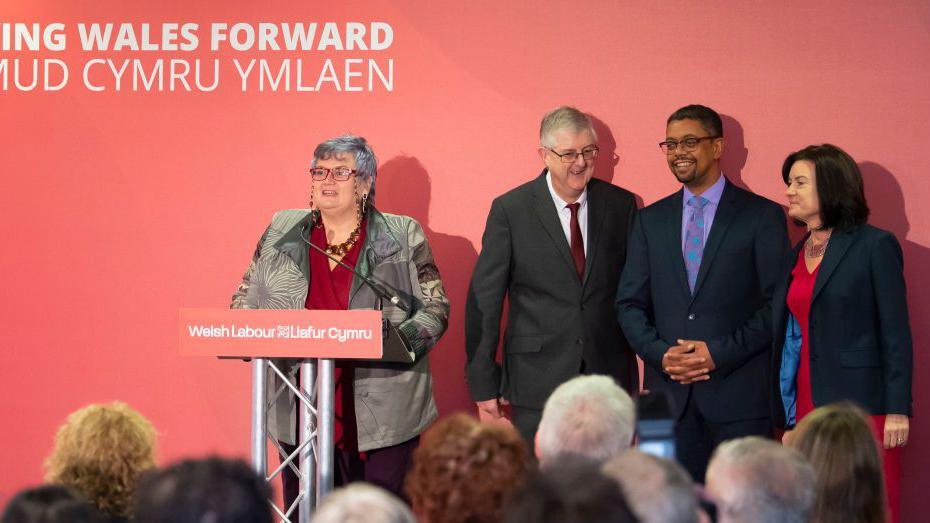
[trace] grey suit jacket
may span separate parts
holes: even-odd
[[[488,218],[480,254],[473,274],[466,307],[467,380],[473,400],[480,401],[502,396],[518,407],[541,409],[549,394],[559,385],[582,372],[611,375],[632,394],[638,389],[638,373],[634,355],[615,320],[614,296],[627,253],[627,238],[636,208],[633,194],[609,183],[593,178],[588,185],[588,241],[584,280],[579,279],[545,179],[545,170],[540,176],[494,200]],[[502,366],[495,363],[505,296],[509,303],[506,331],[504,335]]]
[[[417,357],[413,364],[359,362],[355,364],[353,387],[359,450],[366,451],[398,444],[419,434],[437,415],[427,354],[447,328],[449,305],[430,248],[420,225],[410,217],[381,213],[372,208],[369,214],[365,241],[356,269],[363,274],[372,276],[395,288],[402,295],[414,298],[412,312],[408,313],[390,303],[384,303],[357,277],[353,279],[349,302],[349,309],[383,309],[383,314],[408,338]],[[315,215],[304,209],[278,211],[259,241],[254,256],[232,300],[231,308],[304,309],[310,282],[309,249],[306,243]],[[296,443],[296,398],[289,390],[279,397],[269,415],[269,426],[274,437],[292,444]],[[295,386],[295,377],[300,360],[277,360]],[[269,372],[269,393],[276,391],[282,383],[277,374]]]

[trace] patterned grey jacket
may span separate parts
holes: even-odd
[[[365,241],[356,268],[362,274],[371,275],[414,299],[414,305],[408,313],[388,302],[381,304],[374,292],[357,277],[353,279],[349,301],[349,309],[375,309],[383,307],[383,313],[409,340],[417,358],[413,364],[370,362],[356,362],[353,382],[359,451],[365,451],[394,445],[415,437],[437,416],[427,352],[440,338],[448,325],[449,305],[431,251],[421,226],[411,217],[381,213],[372,208],[369,214]],[[259,241],[252,261],[232,299],[231,308],[304,309],[310,281],[309,248],[306,243],[314,217],[307,209],[278,211]],[[268,425],[274,437],[292,444],[296,443],[296,397],[288,390],[277,399],[269,415]],[[294,384],[299,360],[275,360],[277,364]],[[269,371],[268,390],[273,394],[283,383],[275,373]]]

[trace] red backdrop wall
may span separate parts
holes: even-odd
[[[41,479],[41,464],[56,428],[70,412],[90,402],[125,400],[148,416],[158,428],[160,461],[209,452],[244,455],[248,447],[248,368],[240,363],[181,358],[175,353],[178,306],[226,306],[268,219],[276,209],[306,206],[308,164],[314,144],[345,131],[366,135],[379,157],[378,206],[420,219],[434,248],[454,308],[448,333],[432,354],[439,404],[443,414],[470,407],[463,379],[463,299],[492,197],[535,176],[542,166],[535,152],[540,115],[558,104],[572,104],[597,116],[602,144],[598,175],[634,191],[647,204],[677,189],[658,148],[667,114],[685,103],[705,103],[724,113],[727,142],[725,173],[736,183],[782,203],[781,162],[787,153],[811,143],[829,141],[847,149],[862,165],[874,224],[894,231],[904,247],[915,348],[915,418],[905,455],[903,509],[914,518],[930,509],[921,489],[930,484],[930,423],[925,415],[930,390],[928,344],[930,210],[924,145],[930,133],[929,6],[926,2],[787,2],[739,4],[728,2],[465,2],[370,1],[267,3],[166,1],[144,5],[106,0],[65,2],[8,0],[0,7],[0,22],[62,22],[68,26],[68,49],[58,53],[2,52],[1,58],[53,57],[72,63],[70,86],[55,92],[0,91],[2,276],[0,398],[0,498]],[[73,28],[76,23],[267,22],[388,22],[395,33],[390,49],[356,55],[394,61],[394,87],[370,92],[243,92],[229,80],[214,92],[92,92],[80,86],[80,65],[89,58],[139,58],[140,54],[81,52]],[[154,52],[141,58],[212,58],[201,53]],[[241,56],[277,59],[300,54],[242,52]],[[221,51],[224,60],[240,55]]]

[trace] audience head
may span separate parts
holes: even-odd
[[[136,502],[135,523],[268,523],[272,521],[269,501],[271,493],[268,484],[243,461],[213,457],[204,459],[182,461],[167,468],[150,472],[140,480]]]
[[[46,485],[23,491],[12,498],[0,518],[0,523],[102,523],[106,520],[88,500],[78,493],[69,488],[59,485]]]
[[[405,481],[405,491],[420,523],[448,523],[467,522],[476,523],[500,521],[506,504],[514,491],[522,482],[526,467],[527,451],[523,440],[512,427],[499,424],[483,424],[468,415],[459,413],[439,420],[422,435],[419,447],[414,453],[412,468]]]
[[[563,456],[553,461],[549,468],[530,474],[525,484],[517,493],[507,512],[506,523],[532,522],[537,523],[633,523],[637,521],[626,501],[618,484],[602,473],[598,465],[586,459],[575,456]]]
[[[707,472],[706,489],[717,505],[717,523],[808,523],[814,496],[814,475],[810,465],[799,453],[776,442],[758,437],[747,437],[724,442],[715,450]]]
[[[125,517],[129,515],[131,501],[139,475],[154,466],[155,431],[151,423],[139,413],[124,403],[116,402],[107,405],[97,404],[85,407],[71,414],[55,436],[54,449],[46,461],[47,479],[50,483],[70,486],[91,501],[102,511],[111,516]]]
[[[814,506],[814,520],[820,523],[883,523],[886,519],[886,504],[881,457],[866,413],[852,403],[844,402],[819,408],[803,418],[788,441],[788,445],[795,449],[808,459],[814,469],[816,499]]]
[[[651,455],[634,448],[628,450],[606,463],[602,468],[604,473],[618,482],[633,511],[641,523],[698,523],[701,514],[694,484],[689,474],[676,462]]]
[[[635,414],[633,401],[628,394],[608,376],[587,375],[574,378],[560,385],[550,396],[545,404],[536,437],[536,455],[543,467],[558,456],[566,454],[574,454],[598,461],[606,461],[629,448],[635,431]]]
[[[313,516],[313,523],[417,523],[409,508],[399,499],[381,488],[365,483],[354,483],[335,490],[325,498]]]

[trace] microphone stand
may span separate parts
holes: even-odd
[[[411,306],[400,298],[397,291],[387,284],[363,274],[353,267],[334,257],[324,249],[312,243],[302,230],[301,237],[310,248],[320,253],[340,266],[351,272],[370,288],[380,298],[387,301],[407,313],[411,313]],[[406,336],[387,319],[383,317],[383,356],[382,361],[409,363],[414,363],[415,355]]]

